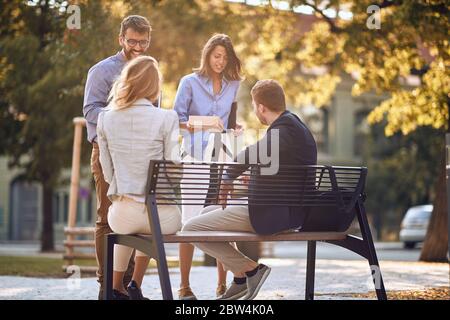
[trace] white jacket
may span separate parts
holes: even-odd
[[[100,160],[105,180],[109,185],[107,196],[112,200],[115,196],[126,195],[144,196],[150,160],[162,160],[162,159],[180,162],[179,147],[179,122],[177,113],[172,110],[166,110],[154,107],[148,99],[140,99],[130,107],[122,110],[107,110],[99,114],[97,125],[97,131],[100,156]]]

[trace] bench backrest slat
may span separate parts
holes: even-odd
[[[364,192],[365,181],[367,169],[362,167],[324,166],[320,165],[310,166],[281,165],[276,176],[259,174],[264,165],[257,164],[248,166],[247,170],[240,176],[234,180],[234,191],[226,204],[231,205],[263,205],[305,207],[321,207],[334,206],[340,211],[348,212],[353,209],[356,202]],[[158,203],[163,202],[167,204],[205,205],[205,198],[208,203],[213,204],[217,203],[219,195],[219,187],[222,181],[231,179],[224,174],[243,165],[238,163],[177,163],[161,160],[151,160],[147,188],[149,194],[153,194]]]

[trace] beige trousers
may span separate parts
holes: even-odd
[[[151,234],[146,205],[126,197],[121,197],[113,201],[109,209],[108,218],[109,225],[115,233],[124,234]],[[179,209],[176,205],[158,205],[158,214],[160,221],[161,230],[162,234],[173,234],[181,229],[181,215]],[[129,247],[121,245],[115,245],[114,250],[114,271],[124,272],[127,268],[133,249]],[[146,256],[143,252],[136,250],[136,256]]]
[[[210,206],[203,209],[199,216],[191,218],[183,227],[183,231],[224,231],[247,232],[256,233],[251,225],[247,206],[230,206],[224,209],[220,206]],[[194,243],[195,246],[211,256],[222,262],[226,270],[230,270],[234,273],[239,273],[253,265],[253,261],[238,250],[232,243],[224,242],[209,242],[205,243]]]

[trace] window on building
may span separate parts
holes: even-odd
[[[54,223],[58,223],[62,222],[61,220],[60,199],[60,195],[57,191],[56,193],[54,193],[52,198],[53,204],[52,202],[53,217]]]
[[[355,130],[354,145],[354,156],[362,156],[364,151],[364,147],[366,142],[367,137],[370,131],[369,125],[367,121],[367,116],[370,111],[368,110],[360,110],[355,113],[354,118],[355,122],[354,126]]]
[[[64,193],[63,198],[63,207],[64,223],[66,223],[68,222],[68,218],[69,202],[69,195],[66,193]]]
[[[318,108],[314,106],[310,105],[311,106],[306,106],[300,109],[300,114],[302,119],[308,127],[313,135],[317,144],[318,152],[325,153],[325,154],[329,152],[329,111],[327,107]]]
[[[78,198],[77,201],[76,221],[78,223],[82,222],[83,220],[83,204],[86,202],[82,199]]]
[[[39,208],[40,204],[39,195],[40,191],[38,183],[32,183],[24,181],[19,178],[12,181],[10,187],[11,196],[10,211],[11,216],[10,225],[10,240],[28,240],[32,241],[39,240],[40,236],[39,221]]]

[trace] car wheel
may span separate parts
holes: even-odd
[[[413,249],[415,247],[416,243],[417,242],[404,242],[404,248],[409,249]]]

